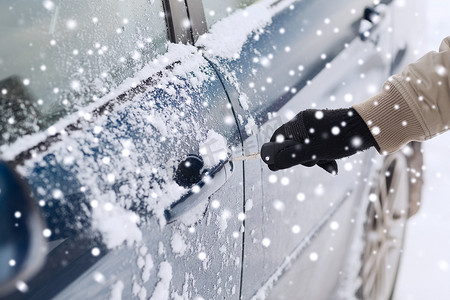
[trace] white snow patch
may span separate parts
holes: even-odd
[[[187,248],[187,246],[183,238],[180,233],[176,232],[174,232],[171,239],[171,245],[173,253],[180,255],[184,255]]]
[[[133,278],[132,292],[135,297],[139,297],[140,300],[147,300],[147,291],[145,287],[139,285],[135,280],[135,278]]]
[[[120,280],[118,280],[112,287],[111,293],[110,300],[121,300],[122,298],[122,294],[124,287],[124,283]]]
[[[245,203],[245,211],[248,212],[252,210],[253,206],[253,200],[251,199],[247,199]]]
[[[238,114],[238,119],[240,124],[243,125],[244,124],[244,120],[242,116],[243,115]]]
[[[149,249],[145,246],[143,246],[139,248],[139,252],[141,256],[142,254],[142,256],[146,254],[147,254],[148,250]]]
[[[187,189],[181,187],[174,182],[169,182],[171,183],[154,188],[156,196],[157,201],[158,200],[156,204],[152,205],[152,209],[153,213],[157,216],[161,226],[165,225],[166,220],[164,216],[164,210],[168,207],[175,201],[179,199],[184,194],[187,192]]]
[[[119,246],[126,241],[129,247],[135,242],[138,242],[142,240],[142,234],[138,226],[139,222],[139,218],[136,214],[111,203],[108,203],[99,207],[93,208],[92,221],[93,227],[102,232],[103,240],[109,249]]]
[[[159,265],[159,269],[158,276],[160,279],[150,299],[151,300],[165,300],[169,299],[170,284],[172,279],[173,274],[172,273],[172,266],[166,260]]]
[[[195,46],[205,47],[208,53],[214,56],[217,56],[231,60],[238,58],[242,50],[243,46],[253,32],[263,28],[271,23],[274,15],[295,1],[282,1],[273,6],[273,0],[265,0],[256,3],[242,10],[237,10],[231,15],[219,21],[212,26],[208,33],[201,35]]]
[[[220,213],[222,214],[217,216],[217,223],[219,227],[221,233],[225,232],[228,226],[228,219],[232,218],[231,217],[231,214],[229,210],[225,209]]]
[[[249,108],[248,100],[248,96],[244,93],[241,93],[239,97],[239,102],[241,106],[244,110],[248,110]]]
[[[147,289],[144,287],[142,287],[139,292],[139,299],[142,300],[147,300]]]
[[[255,119],[254,121],[253,117],[249,117],[247,121],[247,125],[246,123],[245,128],[247,135],[249,135],[249,136],[253,134],[254,133],[253,130],[256,126]]]
[[[143,269],[143,268],[145,265],[145,261],[143,257],[141,256],[139,256],[137,260],[137,265],[139,269]]]
[[[192,226],[196,224],[203,216],[207,208],[209,202],[207,197],[206,196],[203,200],[198,203],[195,207],[190,209],[188,213],[183,214],[179,219],[180,222],[187,226]]]
[[[141,287],[138,283],[134,281],[132,287],[132,294],[135,296],[137,296],[141,288]]]
[[[192,276],[188,273],[185,273],[185,281],[182,288],[182,293],[181,295],[176,292],[178,291],[172,291],[171,298],[172,296],[172,300],[184,300],[191,299],[189,290],[189,281],[191,277]]]
[[[158,113],[153,111],[150,115],[147,116],[147,121],[152,125],[160,132],[162,136],[168,136],[167,124],[167,120],[163,119],[163,117]]]
[[[223,136],[211,129],[208,132],[207,137],[205,141],[199,144],[199,151],[204,161],[205,167],[212,167],[218,164],[222,160],[226,160],[228,151],[226,139]]]
[[[151,273],[152,268],[153,270],[154,265],[152,257],[150,254],[146,254],[145,257],[145,263],[142,269],[142,279],[144,283],[148,281],[150,277]]]

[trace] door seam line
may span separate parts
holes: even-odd
[[[237,126],[240,139],[242,148],[241,151],[244,156],[244,148],[243,137],[240,128],[239,121],[236,114],[235,110],[228,92],[222,79],[218,71],[210,60],[203,56],[210,65],[216,74],[224,90],[229,103]],[[241,260],[240,267],[241,265],[240,276],[239,295],[238,299],[242,299],[243,276],[244,268],[244,260],[245,238],[245,232],[246,234],[245,226],[246,224],[245,217],[242,222],[242,226],[243,230],[242,235],[242,243]],[[243,202],[242,211],[245,215],[245,202],[246,198],[245,177],[245,166],[244,161],[242,161],[243,179]]]

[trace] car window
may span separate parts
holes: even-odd
[[[61,117],[91,102],[96,101],[121,83],[157,55],[166,51],[167,33],[162,2],[145,0],[125,1],[109,0],[100,2],[93,0],[67,1],[6,0],[0,2],[0,27],[2,34],[2,45],[0,49],[0,110],[2,117],[0,121],[0,144],[11,143],[19,136],[44,129]]]
[[[211,0],[203,0],[203,4],[205,12],[205,16],[208,28],[209,28],[215,23],[221,19],[229,15],[236,10],[244,8],[258,1],[259,0],[225,0],[221,1]]]

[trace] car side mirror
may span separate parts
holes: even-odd
[[[42,265],[44,261],[46,253],[46,243],[43,236],[44,224],[40,216],[37,204],[31,197],[31,193],[23,179],[18,176],[7,164],[0,162],[0,297],[12,292],[16,288],[23,292],[27,290],[26,281],[30,279],[39,269]]]

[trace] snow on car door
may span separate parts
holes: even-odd
[[[385,40],[370,39],[365,43],[359,41],[358,28],[366,7],[371,1],[321,1],[262,1],[232,15],[213,26],[209,35],[200,37],[199,42],[222,75],[242,127],[245,153],[250,154],[258,151],[263,143],[268,141],[275,129],[305,108],[322,108],[347,107],[374,94],[387,73],[387,62],[384,56],[389,50]],[[369,152],[340,162],[340,176],[333,177],[317,167],[311,168],[300,166],[283,171],[273,173],[259,160],[245,162],[245,195],[246,206],[243,283],[243,297],[263,296],[309,247],[303,258],[311,256],[311,263],[322,260],[314,266],[324,266],[331,260],[342,260],[350,233],[351,205],[346,205],[348,223],[342,224],[333,221],[335,239],[310,245],[314,239],[343,203],[354,203],[359,190],[363,187]],[[334,270],[326,285],[315,289],[319,298],[330,291],[336,283],[338,275]],[[308,283],[317,278],[302,272],[295,280]],[[280,281],[283,287],[277,290],[283,297],[282,291],[289,293],[292,289],[292,277],[290,283]],[[295,288],[295,292],[307,291],[308,284]],[[328,249],[338,249],[335,255]],[[308,298],[314,298],[309,290]],[[314,77],[323,74],[320,80]],[[346,78],[357,78],[351,81]]]
[[[51,205],[46,216],[54,237],[63,242],[48,254],[48,263],[43,271],[48,276],[45,282],[37,276],[40,286],[29,285],[37,289],[36,295],[47,295],[68,285],[57,297],[62,299],[99,298],[110,293],[114,285],[127,298],[152,296],[156,299],[162,295],[198,296],[209,298],[219,295],[228,299],[237,298],[239,293],[241,257],[241,218],[243,193],[242,180],[242,165],[221,162],[228,150],[241,147],[237,128],[222,87],[205,60],[192,47],[172,45],[167,55],[159,59],[179,60],[138,86],[133,92],[126,92],[120,96],[117,105],[108,105],[107,115],[98,115],[95,110],[90,121],[77,124],[77,131],[70,131],[47,149],[22,162],[22,172],[43,204]],[[185,166],[189,154],[203,156],[206,172],[222,164],[222,169],[203,177],[206,185],[187,185],[184,189],[173,179],[179,166]],[[61,251],[79,252],[76,257],[61,258]],[[180,182],[189,181],[194,175],[187,170]],[[82,269],[78,276],[71,272],[73,268]],[[86,244],[76,245],[82,236]],[[100,241],[95,241],[95,232],[99,232]],[[204,191],[208,186],[217,189]],[[92,225],[92,230],[81,230]]]
[[[129,21],[135,25],[136,33],[126,32],[137,51],[124,54],[124,63],[118,56],[103,67],[127,64],[127,72],[140,69],[133,77],[122,78],[122,83],[112,82],[122,73],[115,68],[105,76],[87,65],[75,75],[99,88],[103,96],[88,101],[92,104],[84,106],[76,102],[80,95],[75,92],[65,101],[71,107],[57,123],[49,123],[34,134],[16,135],[14,126],[6,126],[13,138],[1,146],[1,158],[14,164],[27,181],[47,223],[47,228],[43,233],[48,242],[47,264],[12,297],[35,299],[98,299],[111,298],[169,299],[216,298],[237,299],[239,295],[242,252],[243,166],[226,161],[229,153],[243,149],[237,125],[224,90],[214,71],[195,47],[169,43],[166,54],[150,56],[140,47],[147,43],[158,42],[147,35],[148,15],[154,15],[162,31],[160,48],[167,49],[161,1],[143,2],[129,10],[109,6],[104,20],[97,13],[88,25],[84,22],[78,26],[105,26],[104,31],[83,29],[80,33],[89,41],[121,34]],[[94,51],[82,52],[80,48],[73,59],[73,51],[58,51],[53,60],[57,62],[64,61],[64,55],[69,55],[72,67],[89,59]],[[107,17],[115,18],[116,14],[109,14],[109,9],[117,9],[125,25],[111,31]],[[104,51],[100,42],[95,55],[108,51],[117,56],[123,48],[113,49],[113,43]],[[54,13],[61,7],[51,1],[44,1],[44,8]],[[52,71],[56,78],[64,82],[57,92],[63,93],[68,78]],[[144,25],[133,23],[133,13],[144,14]],[[89,84],[81,95],[96,95]],[[76,30],[78,24],[72,19],[69,30]],[[63,36],[71,46],[73,36]],[[95,4],[82,2],[86,9]],[[34,79],[25,81],[33,88]],[[148,6],[153,14],[145,14]],[[45,93],[47,85],[39,91]],[[112,87],[108,94],[103,90]]]

